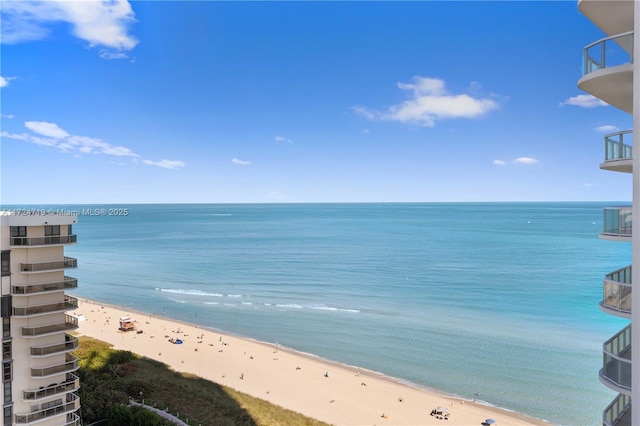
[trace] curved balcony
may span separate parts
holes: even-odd
[[[49,385],[49,386],[40,388],[37,390],[31,390],[23,391],[23,400],[28,401],[34,401],[60,394],[64,394],[78,390],[80,386],[80,381],[79,377],[72,373],[68,373],[64,382]]]
[[[79,345],[78,342],[78,338],[68,334],[65,337],[65,342],[61,343],[43,346],[32,346],[30,349],[30,355],[33,357],[44,357],[61,353],[69,352],[77,349]]]
[[[68,394],[65,402],[61,399],[56,400],[38,405],[35,406],[29,414],[15,414],[15,424],[29,424],[60,415],[72,413],[76,411],[80,408],[80,400],[78,396],[74,394]],[[75,423],[71,423],[67,420],[64,424],[77,424],[77,420]]]
[[[619,394],[603,412],[603,426],[631,426],[631,397],[621,394]]]
[[[631,324],[623,329],[603,344],[603,367],[600,371],[600,381],[608,387],[617,392],[630,396],[631,392]]]
[[[64,426],[82,426],[81,417],[74,413],[68,413],[67,416],[67,422],[62,425]]]
[[[36,337],[74,330],[78,328],[78,320],[72,316],[66,314],[64,322],[37,326],[30,326],[22,327],[22,336],[26,338]]]
[[[604,215],[603,220],[603,230],[600,236],[601,239],[617,241],[631,241],[632,231],[632,207],[606,207],[603,211]]]
[[[631,318],[632,300],[632,279],[631,275],[632,269],[631,265],[610,273],[605,276],[603,287],[603,299],[600,303],[600,309],[604,312],[617,316],[629,319]]]
[[[64,312],[78,308],[78,300],[74,297],[65,294],[63,302],[38,305],[23,307],[13,307],[13,316],[18,317],[29,317],[54,313],[59,312]]]
[[[78,286],[78,282],[77,278],[65,276],[63,281],[47,283],[36,284],[14,285],[11,287],[12,295],[17,296],[26,296],[39,294],[56,291],[62,291],[77,288]]]
[[[578,88],[630,114],[632,113],[633,103],[633,31],[604,38],[585,47],[583,53],[583,75],[578,82]]]
[[[77,267],[77,259],[65,256],[63,261],[59,261],[49,262],[27,263],[20,263],[20,271],[29,273],[40,272],[47,272],[69,268],[73,268]]]
[[[42,378],[62,373],[69,373],[75,371],[79,369],[79,363],[78,358],[70,354],[65,354],[65,362],[44,367],[35,368],[31,368],[31,378]]]
[[[36,237],[10,237],[10,245],[12,248],[41,246],[54,245],[69,244],[73,244],[77,242],[77,235],[73,234],[69,235],[44,236]]]
[[[628,173],[632,173],[632,152],[633,130],[627,130],[609,134],[604,136],[605,148],[605,161],[600,166],[601,169]]]
[[[578,5],[579,10],[583,14],[606,34],[611,35],[633,30],[634,26],[634,14],[633,1],[607,0],[579,0]]]

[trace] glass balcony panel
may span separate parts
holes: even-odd
[[[631,426],[631,397],[620,393],[603,412],[603,426]]]
[[[68,394],[66,403],[61,399],[39,405],[37,409],[28,414],[15,414],[15,424],[27,424],[65,413],[76,411],[80,408],[80,400],[78,396],[73,394]]]
[[[30,354],[33,356],[45,356],[54,354],[62,352],[72,351],[78,348],[78,339],[75,337],[68,334],[65,337],[65,342],[57,344],[45,346],[37,347],[30,347]]]
[[[607,235],[622,236],[631,236],[632,232],[632,211],[631,207],[610,207],[604,209],[603,228],[603,234]]]
[[[22,327],[22,337],[34,337],[57,332],[73,330],[78,328],[78,319],[66,314],[65,318],[65,322],[53,324],[38,326],[32,326]]]
[[[35,400],[73,391],[77,390],[80,386],[79,377],[71,373],[68,373],[64,382],[58,384],[54,384],[37,390],[33,390],[23,391],[23,400]]]
[[[65,372],[69,372],[77,370],[79,367],[79,362],[77,358],[69,354],[66,354],[66,362],[59,364],[46,367],[38,368],[31,368],[31,377],[44,377]]]
[[[48,283],[36,284],[28,285],[12,286],[12,295],[27,295],[36,293],[40,293],[52,291],[57,291],[70,289],[77,288],[78,284],[77,278],[65,276],[64,281]]]
[[[603,344],[603,367],[601,371],[601,376],[615,385],[627,389],[631,389],[631,327],[630,324]]]
[[[77,235],[74,234],[70,235],[43,236],[39,237],[10,237],[10,246],[34,246],[43,245],[66,244],[71,244],[77,242]]]
[[[21,263],[21,272],[34,272],[50,270],[69,268],[73,268],[77,267],[77,259],[65,256],[63,261],[46,262],[32,263]]]
[[[633,130],[627,130],[621,132],[613,133],[605,136],[605,161],[612,161],[628,159],[632,159],[632,152]]]
[[[631,313],[631,296],[632,292],[631,279],[632,267],[630,266],[615,271],[605,276],[603,286],[603,296],[602,305],[606,307],[620,312]]]
[[[601,39],[585,47],[583,53],[583,76],[601,69],[613,67],[619,65],[633,63],[633,32],[629,32]]]
[[[65,299],[64,302],[24,307],[13,307],[13,316],[27,316],[41,314],[45,314],[60,311],[65,311],[70,310],[77,309],[78,305],[77,299],[71,296],[65,295]]]

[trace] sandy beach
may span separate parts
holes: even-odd
[[[333,362],[271,344],[231,335],[168,319],[88,300],[79,299],[79,308],[71,313],[85,320],[79,321],[79,333],[113,344],[116,349],[124,349],[167,364],[176,371],[191,373],[323,421],[337,425],[481,425],[485,419],[494,419],[497,425],[548,425],[544,421],[482,404],[407,385],[398,380],[370,371]],[[128,316],[134,321],[137,331],[123,332],[119,330],[119,317]],[[443,407],[449,412],[448,418],[439,418],[430,414],[436,407]],[[178,345],[169,340],[183,342]]]

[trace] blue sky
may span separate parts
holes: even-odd
[[[632,127],[631,116],[588,97],[575,86],[580,77],[582,48],[604,35],[577,10],[577,2],[457,2],[249,2],[3,1],[1,67],[1,198],[2,204],[202,202],[365,202],[630,200],[632,176],[598,170],[604,153],[603,134]]]

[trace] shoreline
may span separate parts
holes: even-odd
[[[446,420],[429,415],[432,409],[443,406],[449,413],[447,424],[478,425],[488,418],[494,419],[497,424],[548,425],[546,421],[481,401],[467,399],[413,383],[378,372],[330,360],[274,343],[265,342],[226,331],[170,318],[163,314],[156,314],[78,297],[79,308],[69,313],[85,319],[79,321],[78,334],[85,335],[110,343],[117,349],[123,349],[167,364],[175,371],[190,373],[328,423],[339,425],[391,424],[396,425],[436,425]],[[120,316],[129,316],[142,333],[118,331]],[[168,339],[181,339],[183,344],[171,344]]]

